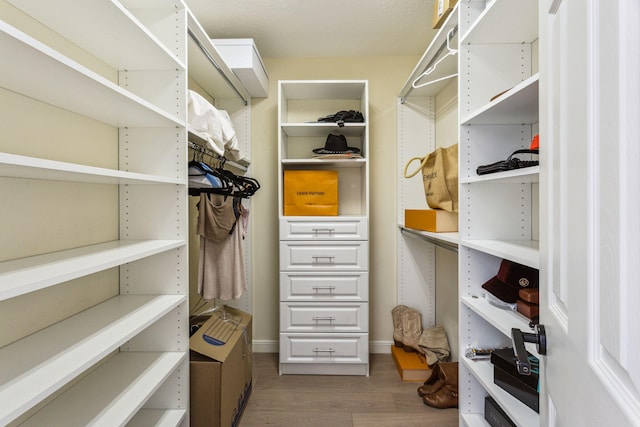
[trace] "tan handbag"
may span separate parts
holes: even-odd
[[[405,166],[404,171],[404,178],[410,178],[414,176],[422,170],[422,175],[426,200],[429,207],[433,209],[440,209],[452,212],[458,212],[458,144],[445,148],[439,148],[424,157],[415,157],[409,160]],[[420,167],[409,175],[407,171],[411,163],[417,160],[420,161]]]

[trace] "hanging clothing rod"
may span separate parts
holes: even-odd
[[[248,100],[243,97],[241,93],[226,75],[218,64],[206,48],[192,31],[188,28],[188,33],[189,37],[193,40],[204,55],[207,59],[216,69],[224,79],[230,86],[238,96],[244,103],[246,107],[248,104]]]
[[[408,228],[401,227],[400,229],[402,234],[405,234],[409,236],[423,240],[434,245],[453,252],[458,253],[458,247],[456,244],[437,239],[420,233],[417,233]]]
[[[248,168],[244,165],[242,165],[233,161],[228,160],[223,156],[221,156],[217,153],[191,141],[187,141],[188,147],[193,150],[202,153],[215,159],[220,160],[223,164],[227,164],[233,166],[233,167],[246,172]]]
[[[448,49],[448,44],[450,40],[455,36],[458,31],[458,24],[452,29],[451,29],[449,33],[430,61],[424,68],[420,75],[424,74],[424,72],[433,66],[436,62],[441,53],[446,49]],[[411,92],[414,88],[411,84],[408,89],[406,93],[400,100],[401,104],[404,104],[407,98]]]

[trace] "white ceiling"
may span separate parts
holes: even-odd
[[[213,38],[253,38],[263,58],[286,57],[369,56],[384,55],[421,55],[435,34],[431,26],[433,0],[185,0],[188,6],[209,35]]]

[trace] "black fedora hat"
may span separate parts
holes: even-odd
[[[347,144],[346,137],[342,135],[329,134],[326,140],[324,147],[320,148],[313,149],[312,151],[317,154],[343,154],[352,153],[356,154],[361,152],[357,147],[348,147]]]

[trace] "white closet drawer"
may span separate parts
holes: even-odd
[[[285,334],[280,334],[280,363],[368,363],[368,334]]]
[[[368,242],[361,241],[339,242],[323,242],[319,241],[311,242],[285,241],[280,243],[280,270],[284,271],[347,270],[364,271],[368,270]]]
[[[326,304],[300,302],[302,303],[284,303],[280,304],[280,331],[284,333],[289,332],[368,332],[368,303],[324,303]]]
[[[280,300],[284,302],[289,301],[368,301],[368,272],[339,272],[335,273],[315,272],[310,273],[282,272],[280,275]]]
[[[306,218],[280,218],[280,240],[327,240],[331,241],[336,240],[368,240],[368,218],[333,218],[328,220],[315,218]]]

